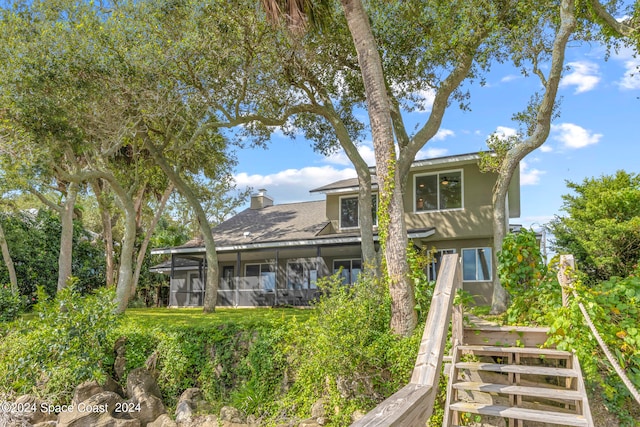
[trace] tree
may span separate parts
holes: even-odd
[[[537,44],[540,40],[530,36],[518,38],[514,35],[543,34],[549,23],[558,21],[558,9],[545,3],[487,2],[453,5],[449,2],[367,2],[367,11],[360,0],[341,0],[341,4],[358,58],[358,68],[368,111],[376,158],[376,170],[380,191],[379,211],[381,218],[379,226],[386,262],[388,280],[393,302],[392,328],[400,335],[410,334],[416,323],[413,296],[406,260],[407,237],[402,197],[409,169],[417,153],[438,131],[445,112],[452,100],[460,101],[462,108],[466,108],[467,94],[460,89],[465,80],[476,78],[489,69],[491,61],[503,61],[511,56],[518,65],[532,51],[542,48],[552,51],[552,47]],[[402,114],[412,102],[419,101],[419,91],[431,91],[435,100],[427,120],[412,136],[406,130]],[[290,21],[298,29],[297,17],[309,12],[316,2],[292,2],[284,1],[266,1],[268,11],[288,11]],[[563,2],[562,9],[573,13],[573,2]],[[290,12],[292,8],[303,5],[301,12]],[[329,38],[323,33],[319,37],[323,41]]]
[[[613,276],[626,277],[632,274],[640,261],[640,175],[619,170],[615,175],[605,175],[598,178],[585,178],[582,183],[567,182],[567,187],[574,193],[563,195],[563,210],[567,216],[557,216],[549,225],[549,230],[555,238],[554,249],[559,252],[574,254],[581,271],[586,272],[593,283],[606,280]]]
[[[492,193],[493,215],[493,239],[495,248],[501,248],[507,231],[508,221],[506,214],[506,197],[512,177],[520,162],[530,153],[544,144],[550,132],[551,121],[559,114],[556,102],[558,88],[564,67],[565,50],[571,37],[577,29],[580,33],[577,38],[593,37],[587,32],[593,29],[592,21],[599,21],[605,25],[598,34],[611,45],[611,38],[606,36],[608,30],[612,27],[618,36],[637,37],[637,31],[628,24],[617,22],[607,10],[596,0],[589,1],[591,15],[582,16],[580,21],[573,2],[562,2],[559,24],[551,20],[551,30],[556,34],[552,45],[545,41],[545,32],[520,34],[518,30],[513,33],[514,40],[529,40],[526,45],[539,47],[535,49],[517,49],[518,55],[515,62],[517,66],[524,60],[531,64],[531,73],[539,78],[542,86],[542,93],[534,94],[526,110],[514,115],[514,119],[522,123],[526,131],[515,136],[502,137],[498,135],[492,135],[486,143],[493,153],[483,155],[481,161],[481,170],[499,173]],[[508,297],[500,283],[500,279],[496,276],[493,282],[492,314],[505,311]],[[540,65],[550,59],[551,63],[546,76]],[[497,254],[494,250],[493,259],[496,266]],[[523,67],[523,74],[527,75],[529,71]]]

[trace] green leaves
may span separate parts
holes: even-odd
[[[555,218],[549,227],[555,238],[555,246],[556,250],[574,254],[581,270],[587,273],[590,281],[607,280],[612,276],[625,277],[632,273],[634,267],[640,260],[640,175],[619,170],[615,175],[611,175],[585,179],[582,183],[567,182],[567,186],[574,192],[563,196],[565,216]]]

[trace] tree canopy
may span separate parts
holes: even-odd
[[[554,248],[557,252],[571,253],[575,256],[580,270],[586,272],[594,282],[606,280],[613,276],[626,277],[632,274],[640,261],[640,174],[618,171],[613,175],[606,175],[596,178],[587,178],[581,183],[567,182],[567,187],[573,192],[563,196],[563,210],[567,215],[557,216],[548,226],[555,239]]]

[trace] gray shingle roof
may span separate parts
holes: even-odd
[[[350,178],[348,179],[340,180],[314,189],[309,191],[312,193],[319,192],[331,191],[343,189],[350,189],[352,188],[357,190],[359,186],[358,178]],[[372,178],[372,186],[377,186],[377,180],[375,174],[370,178]]]
[[[217,246],[227,246],[257,242],[271,242],[308,239],[315,237],[329,222],[326,217],[325,200],[318,201],[284,204],[271,206],[260,209],[247,209],[215,227],[213,232]]]

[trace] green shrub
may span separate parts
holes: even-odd
[[[0,288],[0,322],[8,322],[16,319],[23,309],[24,301],[18,293],[12,291],[11,287],[8,285],[2,285]]]
[[[501,251],[497,253],[498,263],[497,268],[501,284],[511,293],[522,292],[537,287],[538,283],[545,273],[545,267],[543,263],[535,232],[524,228],[516,233],[508,233],[505,237]]]
[[[633,426],[633,417],[629,412],[631,397],[625,386],[614,372],[587,325],[578,305],[580,301],[584,304],[598,331],[611,351],[636,387],[640,387],[640,269],[628,277],[620,278],[614,277],[595,286],[584,286],[581,273],[576,275],[575,285],[579,298],[570,297],[568,307],[562,307],[561,296],[561,288],[557,280],[557,258],[550,263],[548,273],[536,288],[527,289],[516,295],[506,315],[508,323],[533,324],[550,325],[550,337],[547,344],[554,345],[559,349],[575,351],[580,361],[582,370],[588,383],[598,386],[604,393],[605,402],[610,412],[615,413],[620,419],[622,425]]]
[[[0,393],[13,394],[35,394],[51,403],[69,402],[74,387],[81,382],[92,379],[102,381],[106,378],[107,368],[113,363],[112,344],[109,334],[116,327],[119,318],[115,313],[114,291],[101,288],[91,295],[83,296],[69,288],[59,291],[55,299],[48,300],[44,290],[40,287],[38,304],[34,307],[37,318],[17,323],[3,338],[3,344],[0,348]]]
[[[319,281],[319,286],[326,292],[315,307],[315,311],[306,323],[290,325],[289,334],[282,352],[287,355],[287,377],[293,380],[288,391],[279,404],[280,410],[275,415],[289,418],[308,417],[311,407],[316,400],[323,398],[330,408],[338,408],[327,413],[331,425],[350,425],[352,411],[369,409],[407,383],[416,358],[421,330],[417,330],[413,337],[405,339],[394,336],[389,328],[391,303],[386,286],[372,278],[365,276],[351,286],[344,286],[338,275]]]

